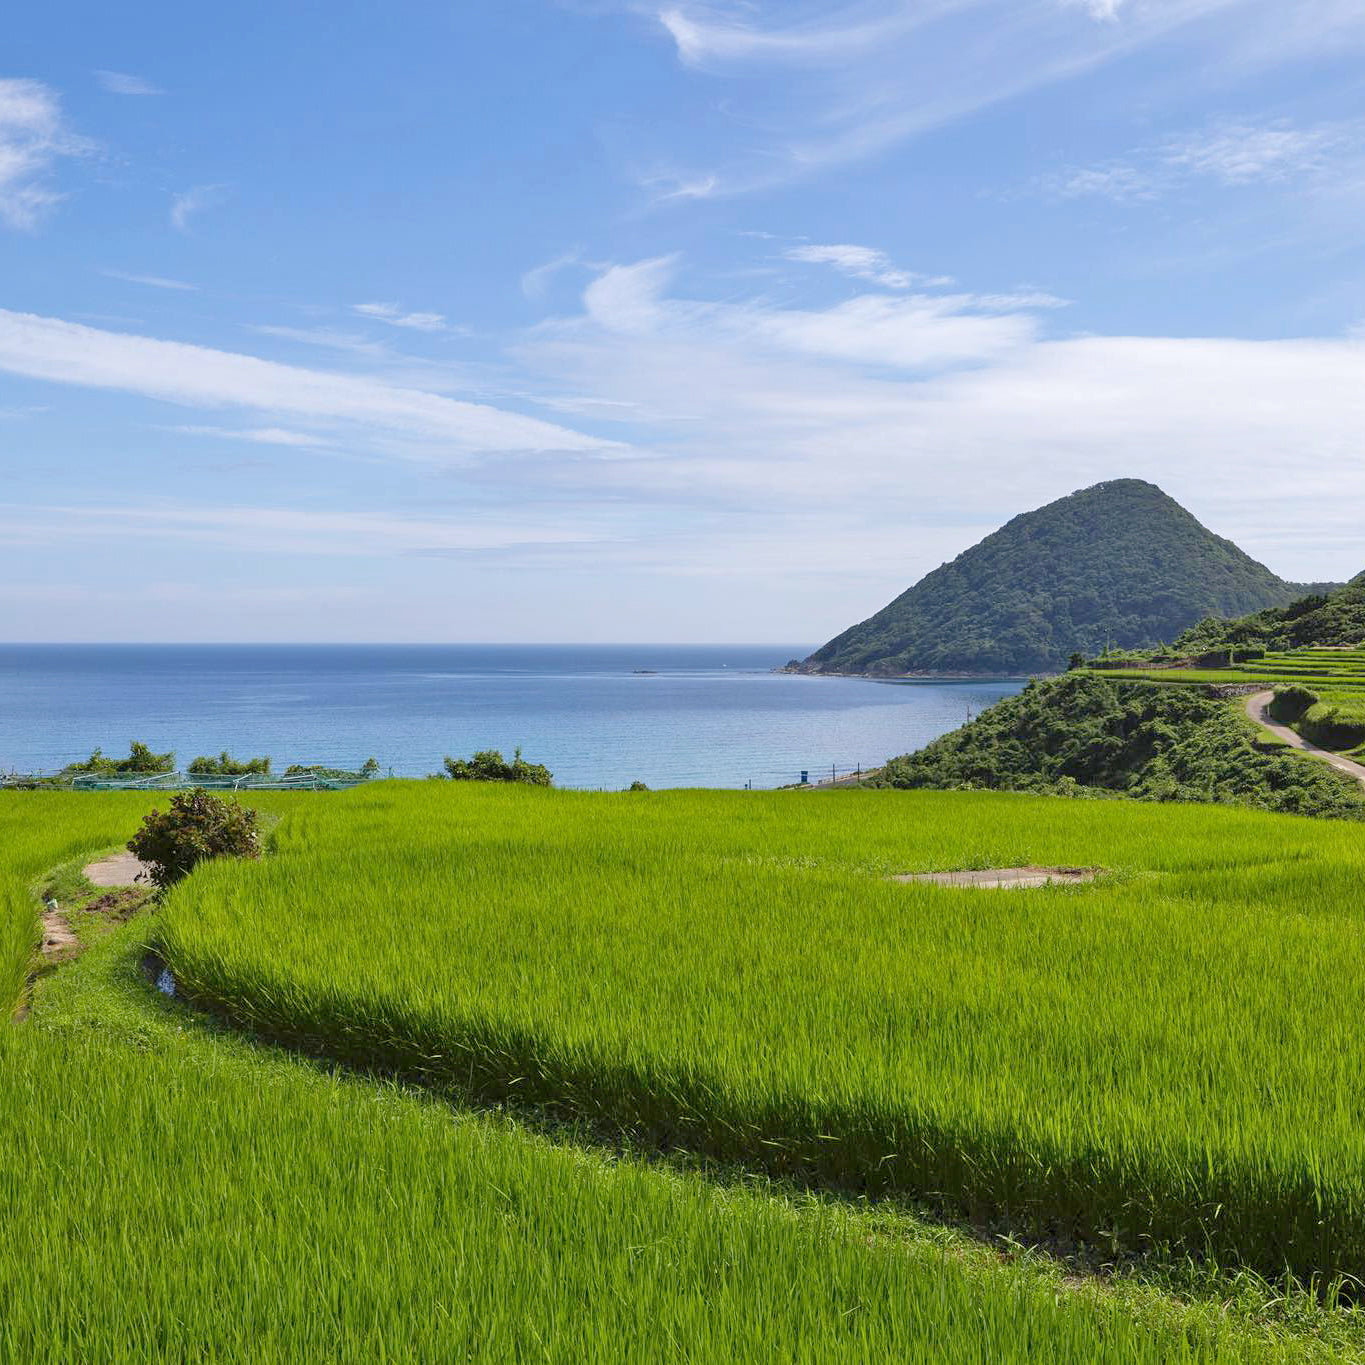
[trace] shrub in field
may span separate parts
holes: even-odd
[[[128,757],[123,759],[117,759],[104,755],[101,749],[96,748],[88,759],[68,765],[62,770],[64,775],[93,774],[104,776],[168,773],[174,771],[174,751],[161,754],[154,753],[145,743],[132,740]]]
[[[187,768],[189,774],[199,776],[239,776],[255,774],[266,775],[270,773],[271,759],[267,756],[241,760],[233,759],[226,750],[217,757],[201,756],[194,759]]]
[[[285,772],[286,777],[312,776],[322,779],[343,780],[366,780],[374,778],[379,774],[380,766],[376,758],[372,756],[357,770],[349,770],[318,764],[307,765],[297,764],[290,765]]]
[[[1298,684],[1277,688],[1268,709],[1272,718],[1288,725],[1299,720],[1309,709],[1317,705],[1319,701],[1318,695],[1306,687]]]
[[[650,790],[647,784],[642,781],[637,779],[630,784],[628,790],[633,792]]]
[[[151,867],[151,879],[163,890],[189,873],[201,860],[220,857],[258,858],[261,852],[256,810],[242,807],[235,799],[220,798],[198,788],[174,795],[166,812],[154,809],[144,818],[142,827],[126,847]]]
[[[543,786],[551,786],[552,774],[544,765],[530,763],[523,759],[521,749],[517,748],[512,762],[508,764],[499,750],[478,751],[469,760],[444,757],[445,776],[452,780],[512,782]]]

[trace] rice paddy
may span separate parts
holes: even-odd
[[[392,783],[310,806],[280,826],[275,855],[256,867],[208,866],[171,896],[157,929],[162,951],[185,991],[239,1025],[361,1065],[395,1069],[479,1102],[511,1100],[822,1187],[922,1200],[1032,1236],[1094,1240],[1131,1251],[1164,1245],[1301,1277],[1358,1272],[1365,1259],[1365,1079],[1357,1063],[1365,977],[1357,957],[1365,851],[1352,827],[1224,809],[1067,802],[987,793],[580,794]],[[1107,875],[1087,886],[990,893],[891,880],[907,872],[1034,864],[1105,867]]]
[[[1326,1359],[1359,1352],[1360,1333],[1339,1312],[1283,1321],[1270,1294],[1246,1315],[1153,1292],[1068,1283],[1042,1259],[1007,1257],[858,1203],[799,1197],[754,1180],[724,1180],[540,1135],[510,1117],[455,1111],[435,1096],[333,1071],[225,1031],[150,990],[138,966],[155,920],[125,924],[40,986],[27,1023],[0,1029],[0,1360],[339,1360],[770,1361],[883,1360],[1119,1362]],[[282,798],[278,853],[266,864],[204,866],[173,895],[165,936],[185,938],[194,907],[227,906],[235,878],[259,891],[291,883],[320,906],[362,856],[371,863],[413,838],[406,873],[466,884],[472,850],[516,852],[503,877],[548,907],[556,890],[572,890],[581,916],[572,942],[556,942],[556,921],[526,944],[521,974],[502,980],[505,996],[543,984],[538,957],[560,959],[559,1005],[573,1024],[569,977],[601,960],[614,910],[647,937],[668,875],[672,906],[693,924],[663,944],[675,971],[705,965],[685,950],[717,916],[691,916],[749,866],[825,880],[856,875],[881,887],[921,798],[877,795],[898,819],[844,819],[818,838],[817,797],[782,796],[706,808],[710,798],[601,798],[430,787],[386,787],[342,797]],[[1,852],[10,884],[96,852],[130,831],[146,799],[36,794],[6,798]],[[910,863],[1039,842],[1046,821],[1026,819],[1012,834],[992,812],[967,811],[952,845],[939,810],[924,810],[940,841]],[[508,922],[460,895],[455,904],[425,903],[426,920],[493,948]],[[354,959],[336,936],[315,945],[339,992],[355,988]],[[384,936],[421,952],[424,933],[385,892]],[[560,881],[567,852],[581,873],[596,840],[613,877],[574,889]],[[269,874],[316,855],[334,874],[314,888]],[[274,931],[307,951],[311,923],[295,899]],[[1055,893],[939,893],[1002,905],[1046,904]],[[579,980],[584,1000],[628,987],[637,965],[629,955],[617,980]],[[716,858],[680,880],[678,855],[696,856],[698,842]],[[331,905],[337,929],[363,930],[343,895]],[[241,943],[269,930],[264,919],[238,919]],[[1130,858],[1151,830],[1134,829],[1115,848]],[[443,997],[448,1006],[470,982],[456,970]],[[341,1050],[362,1051],[359,1015]],[[1287,821],[1289,854],[1307,832]],[[635,899],[605,903],[607,885]],[[869,837],[839,852],[859,825]],[[786,928],[793,950],[806,924]],[[626,1027],[640,1011],[622,1000]]]

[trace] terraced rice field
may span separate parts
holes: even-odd
[[[1104,1238],[1129,1249],[1165,1243],[1304,1277],[1365,1265],[1365,1077],[1358,1064],[1365,970],[1349,948],[1364,926],[1365,849],[1355,828],[1223,809],[1074,803],[996,794],[906,793],[597,795],[386,783],[286,820],[273,858],[257,867],[211,866],[169,900],[157,936],[183,990],[239,1024],[358,1063],[399,1069],[484,1101],[509,1099],[829,1187],[938,1200],[945,1208],[1042,1236]],[[1112,873],[1091,886],[996,893],[890,881],[893,873],[1025,864],[1102,866]]]
[[[28,1023],[0,1028],[0,1360],[321,1360],[782,1361],[877,1360],[1121,1362],[1329,1359],[1359,1347],[1351,1322],[1268,1324],[1208,1305],[1068,1284],[1034,1260],[1012,1261],[857,1204],[789,1197],[753,1178],[717,1180],[542,1137],[510,1119],[454,1112],[438,1098],[343,1074],[221,1031],[152,992],[138,969],[146,935],[163,936],[179,970],[211,970],[222,1000],[263,1021],[272,1011],[340,1054],[411,1059],[416,1039],[427,1075],[456,1079],[452,1056],[512,1095],[535,1026],[546,1060],[531,1089],[564,1079],[553,1059],[584,1065],[566,1107],[606,1099],[704,1133],[760,1098],[798,1146],[810,1137],[799,1121],[852,1097],[872,1123],[888,1112],[878,1076],[913,1080],[917,1110],[1020,1123],[1011,1140],[1037,1152],[1020,1079],[1070,1076],[1113,1019],[1053,1055],[1026,1055],[1058,1039],[1034,1030],[1074,992],[1092,1005],[1102,990],[1059,945],[1057,932],[1107,915],[1114,956],[1138,972],[1147,924],[1127,880],[1098,891],[965,892],[884,884],[884,871],[1092,849],[1105,840],[1108,864],[1171,879],[1160,909],[1176,917],[1172,957],[1193,934],[1181,902],[1222,878],[1203,915],[1220,925],[1236,903],[1338,849],[1324,826],[1198,811],[1179,849],[1161,849],[1166,810],[1135,810],[1131,829],[1071,803],[908,794],[593,796],[390,784],[344,796],[282,798],[279,852],[265,863],[205,866],[177,890],[160,923],[132,921],[40,986]],[[146,798],[12,794],[0,807],[0,874],[7,888],[128,834]],[[1330,1120],[1333,1078],[1301,1043],[1297,996],[1261,994],[1279,1029],[1234,1041],[1283,1058],[1273,1080],[1301,1120],[1315,1099]],[[1082,1061],[1092,1084],[1137,1096],[1134,1047],[1118,1038],[1111,1058]],[[950,1071],[947,1028],[1018,1031],[990,1074],[969,1036]],[[1308,938],[1274,911],[1266,918],[1288,978]],[[1262,1136],[1241,1092],[1224,1116],[1248,1151]],[[908,970],[912,939],[957,982]],[[1212,1077],[1234,1067],[1232,1040],[1201,1058]],[[855,1145],[829,1169],[865,1162],[871,1149]],[[621,1059],[634,1060],[633,1088],[617,1090]],[[1157,1071],[1181,1060],[1157,1037]],[[942,955],[952,926],[961,946],[956,967]],[[1331,1151],[1318,1169],[1325,1194],[1333,1190]],[[435,1054],[413,1021],[447,1038]],[[921,1046],[933,1065],[904,1069]],[[968,976],[985,985],[968,1007]],[[1284,1175],[1283,1147],[1265,1168]]]

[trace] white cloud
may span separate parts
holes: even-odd
[[[236,429],[217,426],[191,425],[179,425],[169,429],[177,433],[262,444],[301,448],[318,447],[324,443],[317,436],[276,427]]]
[[[101,330],[61,320],[0,310],[0,370],[46,381],[127,392],[193,407],[238,407],[307,419],[362,443],[384,432],[414,441],[411,453],[420,458],[443,459],[479,451],[597,451],[610,444],[566,428],[486,405],[467,402],[362,376],[330,373],[182,343]]]
[[[109,269],[100,272],[109,278],[144,286],[173,291],[198,291],[197,285],[155,275],[135,273]]]
[[[913,370],[978,362],[1031,338],[1035,326],[1018,301],[1007,296],[939,295],[861,295],[824,310],[777,308],[760,301],[718,304],[665,298],[679,261],[672,255],[610,268],[592,282],[584,293],[586,320],[607,333],[669,339],[670,343],[687,344],[689,340],[723,342],[741,352],[773,351]],[[1049,296],[1029,295],[1035,306],[1040,299],[1056,304]]]
[[[329,327],[313,327],[303,328],[285,325],[245,324],[247,330],[258,334],[378,360],[391,358],[392,353],[386,343],[372,340],[360,334]]]
[[[448,325],[444,316],[433,312],[404,312],[396,304],[378,302],[353,305],[353,311],[358,314],[394,326],[429,333],[448,331]]]
[[[1330,153],[1350,141],[1349,131],[1338,125],[1321,125],[1309,128],[1296,128],[1282,122],[1264,126],[1241,124],[1228,125],[1166,145],[1163,156],[1166,165],[1189,174],[1210,176],[1228,184],[1243,184],[1255,181],[1277,181],[1326,171]]]
[[[679,155],[680,144],[696,149],[697,137],[667,145],[668,124],[652,124],[624,134],[635,179],[657,198],[715,197],[762,189],[880,154],[903,142],[1041,88],[1063,83],[1164,42],[1163,61],[1134,71],[1129,103],[1154,108],[1170,98],[1170,88],[1206,81],[1211,69],[1225,85],[1263,81],[1265,70],[1318,53],[1336,57],[1365,45],[1365,7],[1353,0],[1146,0],[827,0],[675,0],[654,12],[682,64],[710,84],[716,118],[728,120],[728,135],[715,139],[712,153]]]
[[[110,93],[125,96],[156,96],[165,93],[160,88],[140,77],[126,73],[106,70],[97,70],[94,74],[102,88]]]
[[[173,196],[170,214],[171,223],[176,230],[184,232],[189,230],[192,219],[203,212],[224,202],[227,196],[227,186],[215,184],[196,186]]]
[[[876,283],[888,288],[901,290],[917,286],[932,287],[951,286],[954,282],[951,277],[924,275],[895,268],[885,252],[873,248],[848,244],[842,245],[808,245],[791,248],[784,253],[787,259],[814,264],[828,264],[846,275]]]
[[[32,229],[65,197],[51,186],[51,175],[59,159],[85,153],[90,146],[66,128],[57,94],[38,80],[4,78],[0,80],[0,220],[17,229]]]
[[[745,524],[736,541],[801,544],[807,521],[821,522],[822,547],[836,563],[862,564],[866,544],[885,546],[884,573],[899,542],[900,567],[884,586],[895,591],[938,563],[954,522],[966,527],[954,549],[966,548],[982,526],[1106,477],[1150,478],[1200,512],[1229,508],[1213,523],[1284,573],[1316,578],[1357,571],[1358,534],[1341,510],[1365,502],[1365,343],[1351,339],[1244,341],[1220,338],[1046,337],[1035,309],[1051,298],[1014,295],[1015,311],[983,313],[984,296],[867,295],[821,310],[785,308],[763,297],[714,303],[674,295],[675,260],[619,267],[590,287],[583,314],[533,329],[518,354],[546,391],[567,394],[602,420],[627,423],[639,452],[592,469],[596,494],[694,506],[700,527],[738,511]],[[724,536],[704,548],[668,546],[677,563],[709,562]]]
[[[1227,187],[1332,180],[1342,160],[1358,159],[1365,148],[1365,128],[1358,124],[1329,123],[1300,128],[1282,120],[1267,124],[1227,123],[1189,133],[1135,152],[1131,157],[1091,167],[1073,168],[1037,182],[1042,191],[1064,198],[1096,196],[1119,201],[1155,200],[1197,180],[1213,180]]]
[[[320,512],[269,506],[205,506],[167,501],[107,503],[0,507],[0,516],[17,528],[12,542],[38,544],[85,542],[100,535],[120,540],[131,530],[141,537],[202,542],[207,540],[235,547],[302,555],[385,556],[397,553],[452,552],[476,553],[523,547],[593,543],[600,533],[581,522],[540,521],[516,514],[445,519],[341,510]]]
[[[784,65],[835,66],[901,37],[951,7],[942,0],[928,0],[916,10],[906,5],[845,5],[829,17],[766,27],[726,17],[715,9],[671,7],[661,10],[657,18],[673,39],[680,58],[691,66],[718,63],[774,63]],[[750,21],[756,7],[745,5],[736,7]]]
[[[667,6],[656,15],[684,65],[727,82],[722,109],[735,131],[717,165],[678,167],[675,156],[646,151],[647,131],[640,131],[634,164],[669,166],[668,172],[636,177],[661,197],[711,197],[763,188],[876,154],[913,137],[1036,89],[1069,79],[1151,44],[1185,25],[1236,8],[1268,13],[1271,0],[1165,0],[1135,6],[1115,0],[931,0],[866,0],[853,4],[814,0],[797,7],[772,0],[716,0]],[[1076,23],[1078,3],[1100,22]]]
[[[525,271],[520,280],[521,291],[526,298],[536,300],[543,298],[553,278],[563,270],[583,264],[578,252],[572,251],[555,257]]]
[[[1127,0],[1066,0],[1066,3],[1080,6],[1086,9],[1095,20],[1105,22],[1113,22],[1117,20]]]

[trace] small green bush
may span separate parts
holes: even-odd
[[[293,764],[286,769],[285,777],[294,777],[311,775],[320,779],[346,781],[357,780],[364,781],[377,777],[380,771],[380,765],[377,759],[371,755],[357,770],[349,770],[318,764],[307,765]]]
[[[151,879],[158,888],[165,889],[188,874],[201,860],[219,857],[259,858],[260,842],[256,810],[242,807],[236,799],[221,798],[199,788],[173,795],[166,811],[152,810],[126,847],[151,868]]]
[[[521,783],[543,786],[551,786],[552,774],[545,765],[529,763],[522,758],[522,750],[517,748],[512,764],[507,763],[499,750],[477,751],[470,760],[456,759],[446,756],[444,760],[445,777],[452,780],[493,781]]]
[[[271,761],[269,757],[260,757],[247,760],[237,760],[232,757],[224,750],[217,758],[205,756],[196,757],[187,768],[189,774],[199,776],[238,776],[255,774],[266,775],[270,773]]]
[[[1275,688],[1274,696],[1268,708],[1268,712],[1273,719],[1284,724],[1291,724],[1298,721],[1308,710],[1319,703],[1319,697],[1308,688],[1298,684]]]
[[[628,789],[633,792],[644,791],[649,791],[650,789],[647,784],[640,780],[633,780]]]

